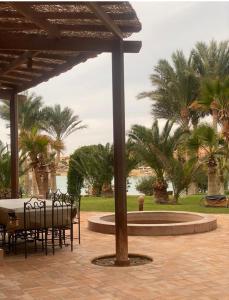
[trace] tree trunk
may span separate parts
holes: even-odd
[[[225,118],[222,122],[222,132],[224,136],[228,143],[229,139],[229,121],[226,119]]]
[[[104,183],[102,189],[102,196],[107,197],[111,197],[113,196],[113,192],[111,183]]]
[[[50,181],[51,190],[52,192],[56,192],[57,188],[56,179],[56,174],[55,170],[52,170],[51,173],[50,179],[51,183]]]
[[[32,192],[33,196],[38,196],[39,194],[37,181],[35,171],[35,169],[33,169],[32,172]]]
[[[173,200],[173,204],[177,204],[179,199],[179,193],[174,193]]]
[[[24,162],[24,169],[27,170],[24,176],[24,187],[26,195],[31,195],[31,186],[30,173],[30,169],[28,169],[28,163],[27,158]]]
[[[57,172],[60,162],[60,151],[57,151],[57,157],[55,162],[55,166],[51,171],[51,188],[52,192],[55,192],[57,189],[57,183],[55,182],[57,182],[56,178],[57,174],[56,170]]]
[[[218,117],[218,114],[216,110],[212,110],[212,126],[215,130],[217,132]]]
[[[44,198],[46,198],[46,194],[48,191],[48,172],[44,171],[46,170],[41,170],[37,168],[35,168],[35,174],[38,187],[39,195],[39,197]]]
[[[220,182],[219,193],[220,195],[224,195],[225,193],[224,184],[224,180],[223,183],[221,180]]]
[[[208,166],[208,195],[215,195],[219,194],[219,189],[217,171],[217,166]]]
[[[220,195],[224,195],[225,193],[225,182],[224,177],[222,172],[220,175],[219,173],[218,179],[219,189],[219,193]]]
[[[161,204],[168,203],[169,199],[169,198],[167,190],[167,183],[161,180],[157,180],[153,187],[154,191],[155,202]]]
[[[195,182],[191,182],[191,183],[188,188],[187,193],[189,195],[196,195],[198,192],[198,186]]]
[[[99,197],[101,196],[102,188],[102,186],[95,184],[92,186],[92,196]]]

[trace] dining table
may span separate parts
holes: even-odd
[[[46,226],[50,228],[53,224],[57,226],[60,221],[63,223],[60,225],[66,225],[70,224],[71,220],[71,216],[70,211],[68,207],[63,207],[63,211],[58,211],[56,207],[53,211],[52,206],[53,200],[32,198],[33,199],[27,198],[22,198],[18,199],[8,199],[0,200],[0,224],[6,228],[6,231],[11,230],[9,229],[19,230],[24,228],[24,203],[30,201],[31,205],[33,206],[35,202],[40,201],[46,201]],[[35,212],[31,208],[31,213],[30,217],[35,218]],[[40,213],[44,213],[42,209]]]

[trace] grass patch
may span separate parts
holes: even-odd
[[[219,208],[205,207],[199,203],[203,195],[195,195],[193,196],[188,196],[184,197],[179,200],[179,204],[175,205],[170,205],[164,204],[162,205],[154,203],[153,197],[149,196],[145,196],[144,209],[145,210],[153,211],[156,210],[180,211],[198,212],[205,213],[229,213],[229,208]],[[89,211],[114,212],[114,198],[92,197],[82,197],[81,204],[81,211]],[[137,196],[128,196],[127,203],[128,211],[134,211],[138,210],[138,205]]]

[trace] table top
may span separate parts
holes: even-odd
[[[16,210],[21,209],[19,210],[24,209],[24,203],[30,200],[31,199],[31,203],[38,201],[35,197],[34,199],[29,198],[23,198],[21,199],[8,199],[0,200],[0,209]],[[39,199],[41,200],[45,200],[46,202],[46,207],[52,206],[52,202],[51,200],[43,199]]]

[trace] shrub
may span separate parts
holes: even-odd
[[[141,192],[139,193],[143,193],[148,196],[154,195],[153,194],[153,186],[155,182],[155,177],[151,176],[149,177],[145,177],[140,180],[139,181],[136,186],[137,191]]]

